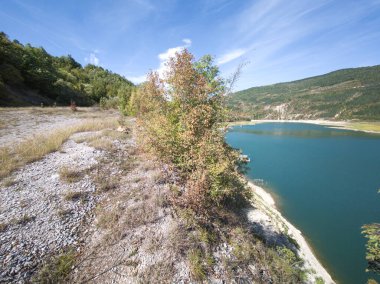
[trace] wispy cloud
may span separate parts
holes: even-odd
[[[96,55],[96,50],[95,52],[91,52],[89,56],[90,57],[85,57],[85,62],[98,66],[100,62],[98,57]]]
[[[237,49],[222,55],[221,57],[216,60],[218,65],[222,65],[234,60],[240,57],[246,53],[246,50],[244,49]]]

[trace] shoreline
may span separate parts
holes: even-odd
[[[248,218],[250,221],[262,223],[267,226],[273,229],[289,236],[295,240],[299,246],[297,250],[300,258],[304,260],[304,268],[313,272],[308,273],[310,283],[314,283],[317,277],[322,278],[326,284],[329,283],[335,283],[330,275],[314,254],[311,248],[303,236],[301,231],[299,230],[284,217],[275,206],[275,201],[271,194],[266,191],[261,187],[248,180],[248,185],[252,190],[254,194],[254,200],[257,201],[253,204],[256,209],[248,213]],[[314,275],[311,274],[315,271]]]
[[[253,125],[263,123],[303,123],[320,125],[327,126],[330,128],[340,129],[365,132],[367,133],[380,134],[380,121],[373,122],[357,121],[336,121],[320,119],[310,120],[286,120],[264,119],[261,120],[241,121],[231,122],[226,125],[230,126],[249,125]]]

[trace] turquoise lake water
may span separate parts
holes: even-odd
[[[299,123],[264,123],[262,124],[233,127],[226,135],[227,142],[232,146],[240,149],[251,158],[246,176],[250,179],[263,179],[265,188],[275,196],[277,206],[284,216],[301,231],[315,252],[318,258],[337,282],[351,284],[366,283],[369,278],[375,278],[380,284],[380,278],[370,273],[366,273],[365,248],[366,239],[361,235],[361,226],[367,223],[380,222],[380,196],[377,192],[380,187],[380,135],[330,128],[324,126]]]

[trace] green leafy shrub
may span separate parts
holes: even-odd
[[[71,271],[75,263],[75,252],[69,251],[51,259],[50,261],[45,264],[36,276],[32,279],[32,283],[46,284],[61,283],[67,283],[67,278]]]
[[[366,247],[367,247],[367,251],[366,258],[368,262],[368,266],[367,270],[370,271],[380,274],[380,224],[376,223],[372,224],[366,225],[363,226],[363,232],[368,240]]]

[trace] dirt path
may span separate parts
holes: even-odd
[[[87,225],[93,218],[92,212],[98,202],[106,196],[105,192],[99,190],[99,185],[96,174],[99,163],[109,150],[129,144],[131,140],[111,129],[107,133],[97,132],[79,133],[72,135],[70,139],[64,143],[59,151],[47,155],[40,160],[29,164],[14,172],[0,183],[0,282],[23,282],[28,280],[50,257],[68,249],[79,249],[87,230]],[[18,110],[13,113],[7,111],[5,116],[1,111],[1,118],[11,119],[18,118],[21,123],[15,131],[19,131],[21,136],[17,136],[8,125],[3,131],[6,134],[1,136],[1,141],[16,144],[23,138],[30,138],[30,133],[39,129],[58,129],[68,123],[79,122],[84,119],[88,119],[88,115],[81,114],[73,118],[66,118],[68,114],[48,115],[50,122],[43,122],[35,128],[29,126],[47,115],[45,112],[34,115],[28,113],[30,122],[24,115],[29,110]],[[101,137],[105,136],[100,143],[90,146],[91,142],[85,142],[86,138]],[[90,116],[101,115],[95,113]]]

